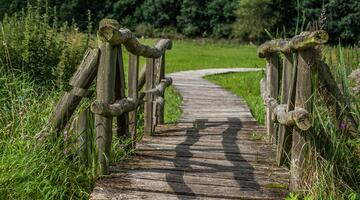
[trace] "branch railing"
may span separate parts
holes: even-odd
[[[302,179],[303,175],[304,153],[306,150],[306,142],[304,137],[311,127],[312,123],[311,115],[312,111],[312,97],[314,89],[326,90],[325,94],[322,90],[324,102],[329,102],[328,99],[335,99],[335,106],[345,108],[346,118],[356,127],[356,122],[347,108],[347,103],[331,73],[327,64],[323,61],[318,47],[328,41],[328,35],[325,31],[321,30],[320,31],[304,32],[290,39],[278,39],[265,42],[258,49],[258,57],[266,59],[266,75],[265,80],[261,80],[261,92],[266,108],[266,127],[267,133],[271,142],[277,145],[277,153],[276,160],[279,165],[284,165],[286,161],[290,161],[290,189],[297,192],[303,188],[303,184]],[[338,112],[333,117],[338,120],[344,119]],[[319,82],[315,83],[311,78],[316,76]],[[333,108],[328,110],[334,110]]]
[[[136,38],[134,34],[127,29],[121,28],[117,20],[105,19],[100,22],[98,33],[99,48],[91,49],[87,51],[78,69],[70,80],[70,84],[73,88],[70,92],[66,92],[59,101],[48,125],[38,136],[38,139],[45,138],[52,126],[58,134],[63,130],[83,98],[90,94],[89,89],[96,76],[96,99],[91,105],[91,110],[95,115],[94,123],[96,132],[95,142],[100,174],[109,174],[109,162],[113,131],[120,137],[130,138],[131,144],[129,147],[135,148],[137,139],[137,132],[138,110],[139,106],[144,104],[144,130],[145,134],[149,134],[153,133],[156,125],[164,123],[164,94],[167,87],[172,84],[172,79],[165,76],[165,52],[173,47],[170,39],[162,39],[158,41],[154,47],[141,44]],[[85,109],[77,118],[77,121],[74,129],[79,139],[79,146],[83,146],[79,153],[83,154],[87,137],[83,135],[84,130],[88,129],[89,120],[93,120],[89,117],[89,109]],[[129,51],[128,78],[128,85],[126,88],[125,74],[122,51],[123,46]],[[146,58],[146,62],[145,69],[139,75],[139,59],[141,56]],[[116,126],[115,131],[113,128],[113,118],[116,118]],[[142,93],[144,85],[146,87]]]

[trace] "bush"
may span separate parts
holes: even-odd
[[[57,23],[57,17],[48,15],[48,9],[40,8],[29,5],[23,11],[10,17],[6,16],[0,24],[0,56],[1,64],[13,73],[25,73],[39,86],[51,86],[56,79],[61,86],[69,79],[69,74],[72,74],[81,60],[81,56],[88,44],[88,39],[86,35],[74,34],[76,27],[75,25],[69,27],[65,24],[60,28]],[[52,20],[53,24],[49,25]]]

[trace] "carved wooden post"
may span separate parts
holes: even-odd
[[[292,86],[293,86],[292,82],[296,80],[292,77],[296,75],[293,72],[293,54],[291,53],[287,53],[285,54],[284,54],[282,74],[281,93],[280,105],[281,104],[287,104],[287,108],[286,111],[288,112],[292,110],[293,110],[293,103],[291,96]],[[291,132],[286,126],[282,125],[280,125],[278,135],[277,157],[276,158],[278,165],[283,165],[287,157],[287,155],[290,155],[291,147]]]
[[[154,113],[153,104],[154,97],[153,99],[153,94],[149,93],[147,93],[145,98],[146,100],[144,110],[144,130],[145,134],[150,135],[153,131],[153,111]],[[154,59],[152,58],[147,58],[146,63],[146,77],[145,90],[149,90],[153,88],[154,88]]]
[[[139,56],[134,55],[130,53],[129,54],[129,59],[128,80],[128,97],[134,99],[134,100],[138,99],[138,83],[139,63]],[[131,136],[132,146],[134,149],[136,145],[135,141],[136,139],[137,119],[137,109],[134,110],[130,112],[129,113],[129,131]]]
[[[311,67],[314,61],[311,49],[306,50],[300,50],[298,53],[297,75],[296,92],[295,109],[302,108],[306,110],[310,113],[311,111],[311,103],[310,99],[312,94],[311,71]],[[290,189],[293,191],[297,191],[301,190],[302,186],[303,167],[304,161],[305,144],[305,140],[303,136],[303,131],[295,127],[294,128],[292,138],[291,163],[291,170]]]
[[[122,50],[121,46],[117,46],[117,61],[116,72],[115,93],[115,100],[122,100],[120,99],[126,98],[125,91],[125,78],[124,67],[123,63]],[[118,137],[128,137],[129,135],[129,127],[128,129],[129,120],[128,115],[129,114],[125,113],[117,117],[117,129],[116,129]]]
[[[271,97],[275,99],[277,99],[278,93],[278,71],[279,61],[280,63],[279,57],[277,53],[273,53],[267,57],[266,58],[267,63],[266,64],[266,82],[267,94]],[[270,142],[276,143],[276,132],[274,124],[274,117],[270,109],[267,106],[266,111],[266,121],[267,133],[269,137]]]

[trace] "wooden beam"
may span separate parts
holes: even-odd
[[[108,104],[98,100],[94,101],[91,106],[91,111],[96,114],[103,116],[110,117],[121,116],[127,113],[128,112],[136,110],[136,109],[143,101],[137,99],[127,98],[123,98],[125,99],[118,100],[114,103],[112,104]]]
[[[138,86],[139,66],[139,56],[134,55],[130,53],[129,54],[129,59],[128,80],[128,97],[134,99],[138,99]],[[131,137],[132,148],[135,148],[136,144],[137,130],[137,109],[132,110],[134,111],[129,112],[129,130]]]
[[[295,52],[299,50],[302,50],[310,48],[321,44],[325,44],[328,40],[329,37],[327,32],[323,30],[318,30],[320,31],[307,32],[303,32],[300,34],[295,36],[291,39],[290,40],[286,39],[281,39],[271,40],[266,42],[259,46],[258,51],[258,56],[261,58],[265,58],[269,56],[274,53],[283,52],[281,53],[287,54]]]
[[[146,100],[144,110],[144,132],[147,136],[148,135],[152,134],[153,130],[152,128],[153,126],[153,102],[154,98],[153,97],[154,95],[150,93],[147,93],[145,99]],[[153,88],[154,86],[154,59],[150,58],[149,57],[146,61],[146,77],[145,90],[149,90]]]
[[[126,88],[125,81],[125,75],[123,61],[122,50],[121,46],[117,46],[117,61],[116,72],[115,93],[115,100],[118,101],[123,99],[126,98],[125,91],[125,86]],[[116,118],[117,126],[116,131],[117,129],[117,135],[119,138],[124,137],[130,137],[128,123],[129,125],[129,120],[127,112],[122,114],[117,116]]]
[[[291,82],[293,79],[293,55],[291,52],[290,54],[286,54],[284,55],[282,72],[281,91],[281,97],[280,104],[286,104],[286,112],[290,112],[288,103],[290,96]],[[285,161],[288,161],[291,149],[291,132],[289,128],[283,125],[279,126],[277,152],[276,158],[278,166],[279,165],[283,165]]]
[[[276,99],[278,95],[278,70],[279,62],[280,62],[278,54],[275,53],[266,58],[267,63],[266,64],[266,91],[270,98],[274,98]],[[274,118],[273,114],[269,108],[267,108],[266,111],[266,121],[267,133],[270,141],[274,143],[276,142],[276,132],[274,124]]]
[[[311,74],[311,69],[314,65],[314,56],[310,48],[309,50],[299,51],[298,54],[297,75],[295,109],[303,109],[307,110],[311,113],[311,97],[312,93]],[[303,179],[303,174],[304,154],[306,150],[306,142],[303,136],[304,132],[298,128],[294,126],[292,138],[291,161],[290,191],[300,191],[303,186],[302,177]]]
[[[158,58],[163,55],[165,51],[172,48],[172,44],[171,40],[167,39],[162,39],[153,47],[141,44],[133,33],[129,30],[125,28],[119,28],[111,23],[107,23],[106,21],[102,21],[98,31],[98,36],[101,41],[110,43],[113,45],[117,45],[124,44],[128,51],[136,55],[143,56],[149,58]]]
[[[115,87],[116,69],[117,55],[116,48],[109,43],[105,42],[100,44],[100,48],[101,54],[99,63],[99,67],[97,77],[97,100],[109,104],[115,101]],[[111,147],[112,137],[112,117],[107,117],[100,115],[95,115],[96,139],[96,143],[98,151],[98,155],[99,171],[102,174],[109,174],[109,163]]]

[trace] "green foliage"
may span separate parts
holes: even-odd
[[[270,29],[277,25],[278,20],[279,16],[279,13],[275,13],[271,8],[272,2],[271,0],[245,0],[241,1],[238,9],[236,12],[237,16],[237,20],[234,24],[234,33],[233,33],[235,37],[239,37],[245,40],[255,41],[263,38],[265,34],[265,29]]]
[[[14,73],[27,73],[31,79],[39,86],[51,86],[53,82],[57,79],[61,85],[69,79],[69,74],[72,74],[81,60],[79,56],[84,52],[88,44],[88,36],[73,33],[77,30],[75,25],[70,27],[65,24],[61,27],[58,26],[56,16],[49,16],[49,12],[48,8],[44,8],[37,6],[34,7],[29,4],[23,11],[12,16],[6,16],[0,24],[0,64],[8,70]],[[50,20],[54,22],[50,26]]]
[[[178,17],[178,22],[182,33],[189,37],[202,36],[207,37],[205,36],[225,37],[230,35],[231,31],[231,24],[235,21],[235,17],[234,12],[237,6],[235,0],[204,0],[200,1],[192,0],[183,0],[181,7],[181,13]]]

